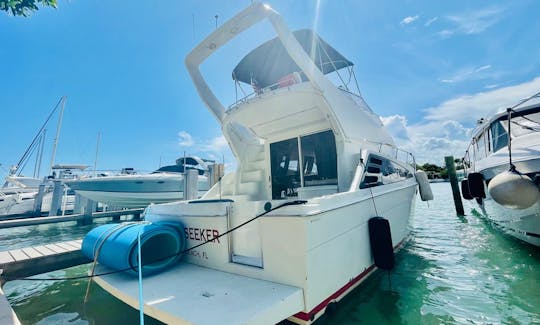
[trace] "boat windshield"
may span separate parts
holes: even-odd
[[[199,175],[204,175],[206,169],[204,165],[204,160],[200,159],[200,161],[194,158],[190,157],[184,157],[176,159],[176,165],[172,165],[164,166],[153,172],[153,173],[161,173],[165,172],[172,173],[184,173],[186,170],[193,169],[198,171]]]

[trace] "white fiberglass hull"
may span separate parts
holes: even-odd
[[[479,205],[483,215],[491,221],[505,233],[533,245],[540,247],[540,202],[536,202],[533,206],[522,210],[505,208],[497,203],[491,198],[487,198]]]
[[[181,200],[183,199],[183,191],[167,192],[120,192],[98,191],[83,191],[81,190],[76,192],[82,196],[97,202],[100,202],[109,206],[110,207],[117,207],[130,208],[145,207],[153,203],[155,204],[164,203]],[[199,197],[203,195],[203,191],[199,191]]]
[[[82,196],[91,200],[105,204],[110,207],[127,208],[145,207],[153,203],[157,204],[181,200],[184,198],[183,192],[184,188],[184,176],[181,174],[175,174],[161,173],[159,174],[131,175],[103,177],[76,180],[65,182],[68,186]],[[208,178],[205,176],[199,176],[197,187],[199,198],[208,188]]]
[[[34,200],[35,192],[26,193],[14,194],[3,197],[0,203],[0,216],[19,215],[27,214],[33,212]]]
[[[354,192],[343,193],[311,199],[305,204],[283,207],[234,232],[191,251],[184,256],[181,263],[190,263],[216,270],[220,273],[233,274],[299,288],[303,291],[302,305],[292,311],[279,300],[271,301],[267,307],[280,316],[285,310],[289,313],[284,317],[299,323],[309,323],[323,314],[328,304],[338,301],[356,287],[376,269],[370,247],[368,219],[380,215],[389,221],[393,246],[396,250],[403,243],[410,233],[409,223],[414,209],[416,182],[412,179],[408,181]],[[260,213],[265,202],[220,201],[199,204],[179,202],[150,206],[145,213],[148,221],[182,221],[187,239],[187,247],[191,247],[216,237],[237,224],[229,213],[252,203],[253,210],[243,210],[247,220]],[[200,308],[200,313],[195,313],[190,309],[181,308],[180,299],[170,295],[167,290],[152,289],[152,298],[144,300],[151,310],[150,315],[158,320],[207,324],[203,305],[194,308]],[[102,277],[98,282],[103,288],[132,306],[137,299],[137,279],[121,274]],[[167,276],[172,279],[168,286],[173,286],[185,296],[192,296],[193,300],[199,300],[200,290],[189,290],[196,278],[187,278],[179,270],[177,276]],[[153,305],[152,301],[167,301],[167,305],[178,306],[174,310],[160,309],[159,302]],[[272,201],[272,206],[278,206],[285,201]],[[260,259],[260,267],[254,267],[253,261]],[[251,323],[247,318],[235,323]],[[166,273],[176,272],[174,268]]]

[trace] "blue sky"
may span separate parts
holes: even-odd
[[[162,165],[171,163],[184,152],[225,161],[232,168],[234,163],[217,123],[201,102],[184,66],[184,58],[191,49],[215,28],[216,20],[220,24],[248,5],[251,1],[144,1],[116,2],[59,0],[58,9],[42,8],[29,18],[13,17],[0,12],[0,106],[3,135],[0,140],[0,176],[18,160],[58,99],[65,95],[67,99],[56,162],[94,164],[97,134],[102,133],[97,169],[117,169],[128,167],[151,171]],[[506,2],[484,1],[284,1],[267,2],[281,14],[292,29],[313,28],[327,41],[353,62],[361,91],[367,102],[389,128],[400,145],[414,153],[420,163],[428,161],[442,165],[445,155],[462,156],[475,121],[540,90],[540,45],[538,41],[540,2],[534,0]],[[236,63],[251,47],[246,41],[253,41],[254,46],[268,39],[271,34],[255,33],[202,70],[221,77],[212,82],[220,86],[226,99],[233,98],[234,89],[230,74]],[[48,137],[43,169],[48,170],[55,124],[48,128]],[[32,174],[32,169],[27,167],[25,174]]]

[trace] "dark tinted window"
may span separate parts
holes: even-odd
[[[332,130],[319,133],[302,137],[301,138],[301,147],[303,167],[304,182],[304,186],[331,185],[337,184],[337,157],[335,140]]]

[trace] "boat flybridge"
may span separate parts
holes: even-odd
[[[397,149],[378,117],[347,83],[337,87],[328,76],[336,72],[338,81],[353,80],[352,63],[311,30],[290,31],[278,13],[266,5],[255,3],[214,31],[186,57],[187,68],[203,101],[221,125],[224,134],[238,162],[237,172],[227,174],[199,200],[150,205],[145,212],[145,220],[154,224],[162,222],[179,225],[186,242],[182,262],[154,275],[143,278],[144,305],[138,303],[138,279],[125,273],[109,274],[95,279],[103,288],[132,306],[165,323],[220,324],[273,324],[285,319],[300,323],[310,323],[324,313],[329,304],[338,301],[379,267],[389,269],[394,265],[393,253],[407,238],[417,190],[414,160],[411,154]],[[232,72],[233,80],[238,86],[253,87],[253,92],[227,108],[219,101],[199,71],[202,62],[235,36],[267,18],[278,36],[264,43],[245,56]],[[167,244],[151,245],[141,239],[141,263],[151,255],[161,261],[175,251]],[[429,186],[425,177],[424,193],[428,194]]]

